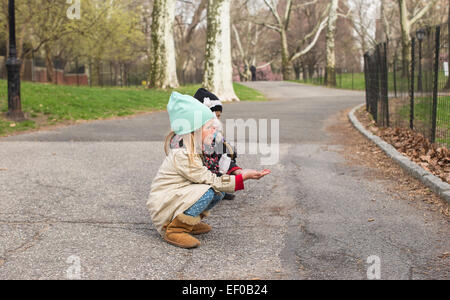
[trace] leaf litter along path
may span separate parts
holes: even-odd
[[[360,108],[356,113],[358,119],[364,126],[374,134],[380,137],[385,141],[390,144],[403,154],[426,170],[441,178],[445,182],[450,183],[450,150],[445,147],[430,143],[428,139],[424,137],[421,133],[411,130],[408,128],[381,128],[377,127],[375,121],[372,120],[369,114],[364,108]]]

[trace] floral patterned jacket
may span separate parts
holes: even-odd
[[[217,142],[217,138],[215,138],[212,143],[213,144],[204,151],[202,160],[204,165],[213,173],[220,177],[220,176],[224,175],[220,170],[220,162],[224,154],[230,157],[230,161],[228,171],[225,173],[230,176],[234,171],[243,169],[237,165],[236,161],[237,155],[235,149],[231,150],[227,145],[226,141],[222,138],[220,142]],[[181,136],[176,135],[171,139],[170,146],[171,149],[176,149],[183,148],[183,141]]]

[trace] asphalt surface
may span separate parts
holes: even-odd
[[[422,211],[394,198],[387,192],[383,181],[369,180],[361,174],[367,171],[362,167],[345,165],[343,157],[330,146],[330,135],[325,129],[331,118],[343,109],[354,107],[364,101],[364,93],[328,89],[282,82],[256,82],[248,85],[266,94],[271,101],[234,103],[224,105],[224,117],[228,119],[279,119],[280,134],[279,159],[275,165],[261,165],[261,155],[239,155],[238,163],[247,168],[270,168],[273,173],[259,182],[246,182],[246,190],[238,193],[236,201],[223,201],[206,221],[214,227],[212,232],[200,238],[202,246],[193,250],[179,249],[164,242],[153,227],[145,206],[151,182],[164,158],[162,142],[169,129],[167,113],[154,113],[126,119],[94,122],[46,131],[0,139],[0,279],[65,279],[72,273],[84,279],[367,279],[367,273],[375,264],[367,259],[372,256],[379,257],[381,279],[449,279],[449,263],[438,257],[450,250],[449,223],[437,211],[431,221]]]

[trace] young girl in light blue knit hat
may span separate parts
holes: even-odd
[[[244,189],[244,181],[251,179],[258,180],[271,173],[269,171],[243,170],[241,174],[236,176],[226,175],[219,177],[207,169],[203,164],[202,158],[204,147],[211,144],[216,130],[214,126],[214,117],[212,111],[192,97],[174,92],[171,97],[167,108],[173,133],[168,136],[165,145],[166,157],[152,183],[147,205],[154,225],[163,238],[171,244],[184,248],[191,248],[198,247],[201,243],[191,235],[203,234],[211,231],[211,227],[200,220],[209,215],[209,211],[223,199],[225,192],[233,192]]]

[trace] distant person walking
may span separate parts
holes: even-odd
[[[250,68],[250,69],[252,76],[252,81],[256,81],[256,70],[257,70],[255,66],[252,65]]]

